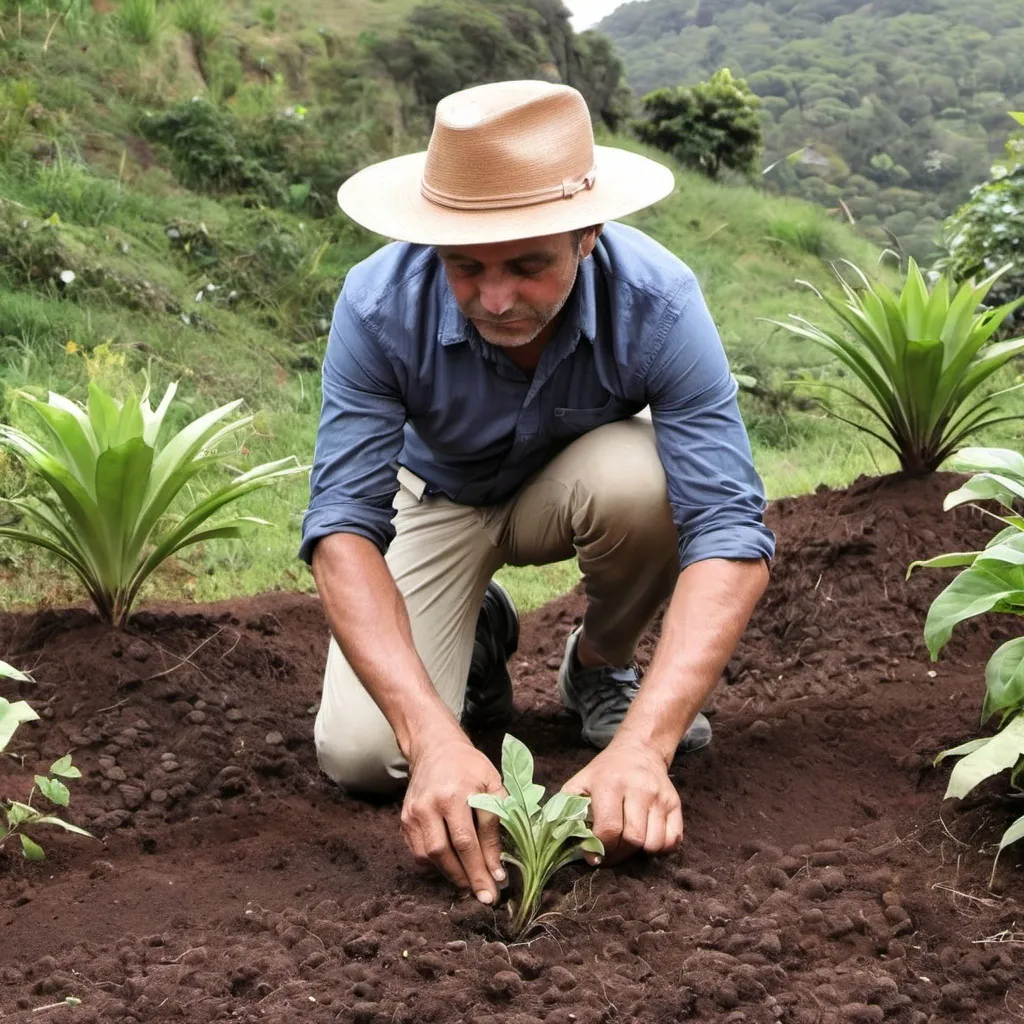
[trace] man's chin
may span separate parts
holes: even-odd
[[[529,326],[515,327],[502,327],[492,324],[475,324],[476,329],[485,342],[496,347],[507,348],[516,348],[525,346],[535,339],[539,333],[539,329],[531,322]]]

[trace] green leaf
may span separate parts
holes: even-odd
[[[960,505],[970,502],[981,502],[993,499],[1012,511],[1017,497],[1011,490],[1000,484],[990,474],[983,474],[971,478],[960,487],[947,495],[943,504],[944,511],[948,511]]]
[[[534,763],[533,757],[526,745],[511,735],[506,733],[502,749],[502,771],[505,788],[531,820],[540,812],[540,801],[544,794],[544,787],[533,783]]]
[[[41,861],[45,859],[45,854],[41,846],[40,846],[22,832],[19,836],[21,843],[24,859],[31,861]]]
[[[586,852],[596,854],[602,856],[606,853],[602,842],[594,835],[592,835],[580,843],[580,849]]]
[[[960,450],[950,462],[950,470],[966,474],[983,473],[996,473],[1024,481],[1024,455],[1011,449],[997,448],[968,447]]]
[[[81,777],[81,773],[79,769],[72,764],[72,758],[69,753],[56,761],[49,767],[50,774],[66,778],[76,779]]]
[[[954,748],[948,749],[938,754],[935,758],[933,764],[937,766],[948,757],[956,757],[965,755],[979,749],[991,741],[991,737],[983,737],[968,741]]]
[[[557,792],[548,800],[543,809],[543,820],[550,822],[565,820],[583,819],[586,815],[590,805],[590,801],[588,797],[561,792]]]
[[[1017,535],[1004,540],[997,544],[989,546],[978,555],[977,563],[983,565],[993,564],[1013,566],[1019,566],[1024,565],[1024,533],[1018,533]]]
[[[984,780],[1013,767],[1024,752],[1024,716],[1016,716],[1004,729],[982,746],[963,757],[953,769],[944,798],[963,798]]]
[[[503,821],[508,821],[509,817],[509,812],[506,808],[502,799],[492,794],[476,794],[469,797],[467,803],[473,808],[491,813],[497,816]]]
[[[28,821],[38,818],[38,813],[29,805],[15,801],[11,801],[6,810],[6,815],[9,827],[12,829],[16,826]]]
[[[31,677],[21,672],[0,659],[0,677],[13,679],[17,681],[28,682],[32,682]]]
[[[4,751],[19,725],[31,721],[38,720],[39,716],[25,701],[10,702],[4,698],[0,697],[0,751]]]
[[[1024,637],[1019,637],[1002,644],[992,656],[987,665],[985,674],[986,692],[982,713],[982,722],[987,721],[994,713],[1024,705]]]
[[[1005,831],[1001,839],[994,861],[992,875],[990,879],[990,888],[994,879],[999,857],[1005,848],[1010,845],[1024,839],[1024,816],[1021,816]]]
[[[41,816],[37,819],[37,823],[57,826],[67,831],[90,838],[94,838],[90,833],[83,829],[59,818],[55,816]]]
[[[40,775],[35,775],[35,783],[46,799],[60,807],[68,807],[70,800],[70,793],[67,787],[57,779],[49,779]]]
[[[924,633],[926,642],[934,659],[948,641],[955,625],[964,620],[997,608],[1001,603],[1024,591],[1024,569],[996,564],[983,566],[976,564],[962,572],[942,591],[931,605],[926,620]]]
[[[915,568],[943,568],[960,567],[973,565],[981,552],[974,552],[955,552],[937,556],[927,560],[919,560],[911,563],[907,571],[908,579]]]

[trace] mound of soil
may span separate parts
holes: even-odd
[[[935,752],[976,733],[984,662],[1009,627],[997,618],[964,627],[940,662],[932,666],[920,640],[924,613],[949,574],[922,571],[905,581],[907,563],[939,552],[981,546],[992,532],[975,511],[941,512],[951,478],[919,481],[882,480],[774,504],[769,514],[780,548],[767,594],[711,703],[714,745],[671,769],[684,800],[689,835],[680,852],[594,872],[575,866],[557,876],[549,928],[528,945],[500,942],[500,915],[413,871],[398,830],[399,806],[354,801],[319,776],[311,736],[328,633],[316,598],[279,594],[211,606],[153,606],[115,633],[81,610],[0,616],[0,657],[33,672],[37,682],[4,691],[31,700],[44,719],[18,731],[17,758],[0,765],[0,794],[23,797],[34,773],[70,749],[84,776],[73,783],[69,818],[94,833],[95,841],[37,830],[49,861],[24,863],[16,847],[0,853],[0,1017],[13,1021],[212,1021],[505,1024],[703,1021],[719,1024],[1014,1022],[1024,1010],[1020,859],[1009,849],[990,892],[991,845],[1017,813],[997,785],[972,803],[941,805],[947,770],[930,768]],[[583,611],[578,591],[526,618],[516,659],[517,714],[509,729],[535,751],[540,781],[556,788],[591,757],[554,692],[564,639]],[[497,757],[501,731],[477,737]]]

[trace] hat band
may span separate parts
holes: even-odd
[[[530,192],[484,197],[474,197],[456,196],[444,193],[432,187],[425,178],[421,180],[421,194],[433,204],[452,209],[467,211],[484,211],[524,207],[561,199],[570,199],[581,191],[592,189],[596,178],[596,167],[592,167],[588,174],[579,179],[565,179],[558,185]]]

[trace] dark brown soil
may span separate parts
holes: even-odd
[[[677,855],[591,872],[574,866],[558,876],[559,912],[547,933],[526,946],[496,941],[493,913],[412,872],[399,835],[397,805],[372,806],[346,798],[319,776],[310,737],[328,634],[316,599],[278,594],[213,606],[155,606],[136,616],[129,632],[110,632],[81,610],[0,616],[0,656],[33,672],[38,683],[6,689],[32,700],[45,719],[18,732],[17,759],[0,766],[0,794],[24,795],[34,773],[70,749],[85,775],[74,784],[70,818],[94,832],[97,841],[39,832],[50,859],[26,864],[16,848],[0,854],[0,1017],[12,1021],[212,1021],[508,1024],[689,1021],[815,1024],[1019,1021],[1024,1013],[1024,920],[1019,856],[1004,854],[994,893],[987,889],[993,842],[1017,813],[996,785],[968,806],[940,803],[948,771],[929,767],[934,754],[977,730],[984,661],[1009,627],[996,618],[960,629],[947,655],[933,667],[920,640],[925,610],[947,574],[923,572],[903,580],[911,559],[982,544],[991,531],[974,511],[941,512],[949,477],[922,482],[864,481],[850,490],[779,502],[769,512],[780,541],[772,584],[713,701],[714,745],[673,768],[687,812],[688,838]],[[515,664],[518,715],[510,729],[535,750],[541,781],[557,787],[591,756],[554,694],[555,671],[565,637],[583,609],[577,592],[527,617]],[[72,995],[81,1006],[31,1012]],[[501,733],[479,738],[496,755]]]

